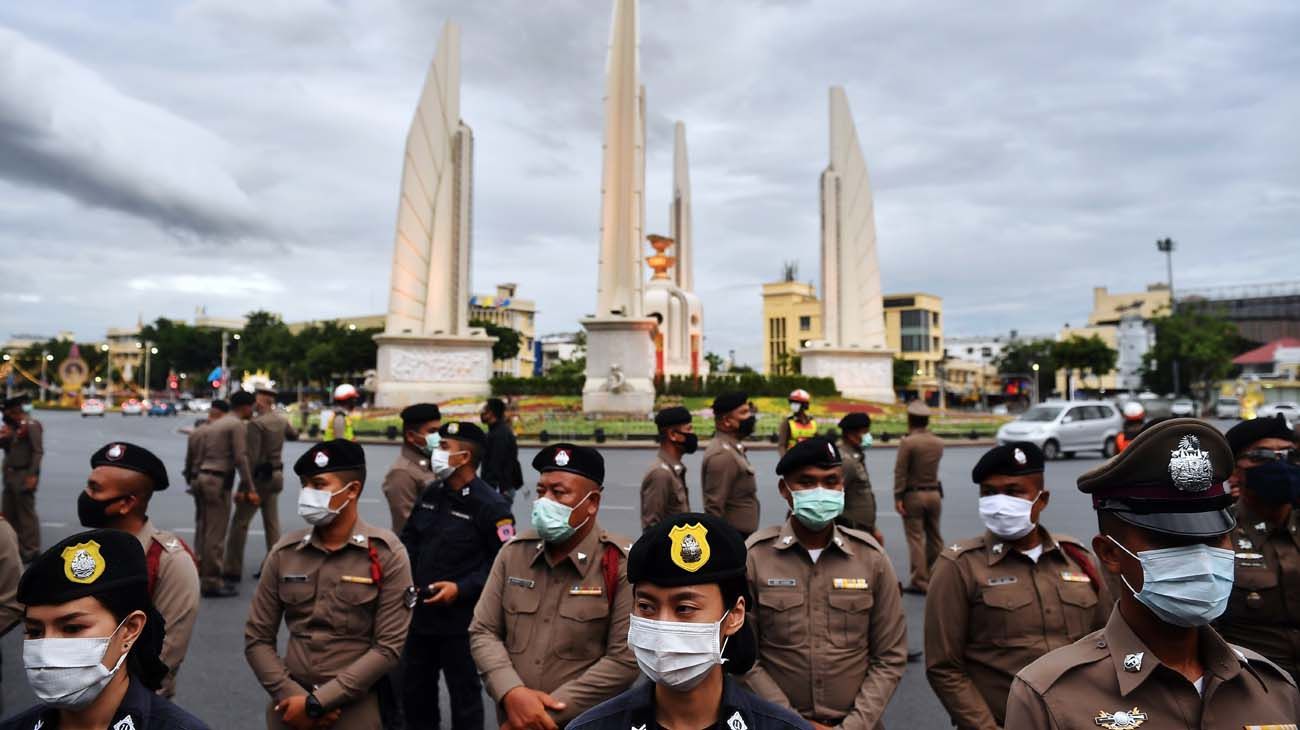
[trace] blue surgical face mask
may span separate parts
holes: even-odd
[[[581,505],[593,493],[589,493],[572,508],[548,498],[539,498],[534,501],[531,514],[531,523],[546,543],[561,543],[573,536],[578,528],[585,524],[587,520],[575,527],[570,524],[571,515],[576,506]]]
[[[1139,552],[1135,555],[1108,534],[1108,539],[1140,562],[1143,572],[1143,589],[1135,592],[1126,579],[1121,578],[1138,601],[1147,607],[1162,621],[1176,626],[1193,627],[1207,625],[1222,615],[1227,606],[1234,582],[1234,551],[1197,544]]]
[[[822,530],[843,512],[844,504],[844,492],[823,487],[816,487],[808,489],[791,490],[794,516],[810,530]]]
[[[436,431],[425,435],[425,445],[424,449],[426,453],[431,454],[438,449],[441,441],[441,435]]]
[[[1280,460],[1249,468],[1244,471],[1246,488],[1265,502],[1276,505],[1293,503],[1300,499],[1300,467]]]

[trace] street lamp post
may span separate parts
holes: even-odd
[[[12,385],[13,381],[12,372],[6,376],[6,399],[12,398],[13,394]],[[10,354],[6,353],[3,356],[3,362],[10,362],[12,358]]]
[[[1033,373],[1033,393],[1032,398],[1035,406],[1039,403],[1039,374],[1040,366],[1037,362],[1031,364],[1031,369]]]
[[[150,342],[146,340],[144,350],[145,363],[144,374],[144,390],[146,399],[150,399],[150,377],[151,355],[158,353],[158,348],[154,346]]]
[[[1177,314],[1177,308],[1172,269],[1172,254],[1175,248],[1175,243],[1170,237],[1156,241],[1157,250],[1166,254],[1167,270],[1167,284],[1170,296],[1170,315]],[[1179,360],[1175,352],[1171,362],[1174,396],[1180,395],[1180,375]]]
[[[106,409],[111,410],[113,405],[112,382],[112,365],[110,347],[108,343],[104,343],[99,347],[105,356],[106,368],[105,380],[106,388],[106,400],[105,398]]]
[[[46,351],[42,351],[40,386],[40,399],[43,403],[46,399],[47,393],[47,363],[53,360],[53,356]]]

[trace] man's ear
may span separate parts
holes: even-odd
[[[783,476],[778,479],[778,490],[781,497],[787,501],[791,501],[791,494]]]
[[[1122,573],[1121,564],[1123,553],[1111,540],[1099,534],[1093,537],[1092,544],[1093,551],[1099,561],[1107,572],[1118,575]]]
[[[739,597],[736,604],[726,616],[722,629],[723,637],[735,635],[741,628],[745,622],[746,604],[744,597]]]

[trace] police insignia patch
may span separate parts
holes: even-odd
[[[1168,470],[1175,487],[1181,491],[1194,492],[1203,492],[1210,488],[1213,477],[1213,469],[1208,452],[1201,449],[1198,436],[1188,435],[1181,438],[1178,448],[1172,451],[1168,466]]]
[[[497,521],[496,527],[497,536],[502,543],[506,543],[515,536],[516,530],[513,519],[508,518]]]
[[[688,572],[696,572],[707,564],[711,554],[710,546],[707,540],[707,529],[701,524],[695,524],[674,526],[669,534],[671,542],[670,547],[670,556],[674,564]]]
[[[459,422],[453,422],[447,425],[447,430],[449,434],[457,434],[459,430]]]
[[[128,714],[120,721],[113,725],[112,730],[136,730],[136,727],[133,721],[132,716]]]
[[[570,456],[568,451],[564,449],[558,449],[554,456],[554,463],[558,466],[567,466],[570,460]]]
[[[413,585],[407,588],[403,597],[403,603],[407,609],[413,609],[416,605],[418,601],[418,589]]]
[[[730,730],[747,730],[747,726],[738,710],[727,720],[727,725]]]
[[[116,461],[123,457],[125,450],[125,445],[118,443],[109,448],[105,455],[109,460]]]
[[[1016,463],[1023,466],[1027,464],[1027,458],[1023,451],[1019,448],[1015,448],[1013,452],[1013,457]]]
[[[92,540],[87,542],[69,546],[62,551],[61,556],[64,561],[65,576],[72,582],[80,584],[90,584],[95,582],[104,572],[106,565],[100,551],[100,546],[98,542]]]
[[[329,464],[329,456],[323,451],[318,451],[314,458],[314,464],[319,468],[323,468]]]
[[[1131,710],[1108,713],[1100,710],[1094,720],[1097,726],[1111,730],[1130,730],[1140,727],[1148,718],[1147,714],[1135,707]]]
[[[1140,672],[1145,652],[1129,653],[1124,658],[1123,666],[1125,671],[1133,673]]]

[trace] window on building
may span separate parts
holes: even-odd
[[[938,328],[940,321],[940,314],[937,312],[931,312],[931,323],[933,327]]]
[[[928,352],[929,338],[923,335],[908,335],[906,334],[901,336],[901,348],[903,352]]]
[[[811,330],[811,316],[799,316],[799,330],[805,332]]]
[[[925,311],[912,309],[914,310],[905,310],[901,312],[900,321],[902,327],[910,327],[923,328],[926,326],[925,315]]]
[[[936,352],[940,350],[940,338],[936,336],[932,338],[932,346],[931,351]]]
[[[981,356],[987,358],[992,356],[992,347],[982,347],[981,350]]]

